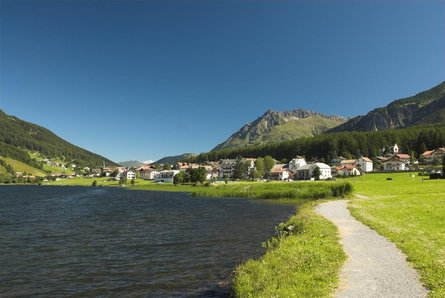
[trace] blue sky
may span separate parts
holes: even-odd
[[[189,152],[206,152],[224,140],[246,123],[254,120],[269,109],[281,111],[298,108],[345,116],[357,116],[398,98],[409,96],[432,87],[445,80],[445,1],[335,1],[331,2],[277,1],[53,1],[2,1],[0,5],[0,109],[25,120],[44,126],[70,142],[116,161],[154,159]]]

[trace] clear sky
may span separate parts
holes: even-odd
[[[116,161],[157,159],[164,156],[192,152],[196,153],[208,151],[227,138],[246,123],[254,120],[269,109],[281,111],[300,108],[345,116],[357,116],[398,98],[409,96],[432,87],[445,80],[445,1],[334,1],[330,2],[276,1],[65,1],[9,1],[1,0],[0,5],[0,109],[19,118],[44,126],[70,142]]]

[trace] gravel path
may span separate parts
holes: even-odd
[[[406,256],[398,250],[394,244],[373,230],[361,223],[351,216],[347,206],[347,200],[341,200],[337,201],[331,201],[321,204],[316,207],[317,212],[333,222],[338,228],[344,250],[349,257],[342,269],[340,280],[340,288],[337,292],[336,297],[427,297],[427,291],[418,280],[419,277],[417,273],[406,261]]]

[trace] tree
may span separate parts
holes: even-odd
[[[163,169],[166,170],[170,170],[171,168],[170,164],[167,162],[165,162],[163,166]]]
[[[264,173],[266,177],[268,177],[271,169],[272,169],[275,164],[275,161],[271,156],[267,155],[264,159]]]
[[[229,180],[227,175],[225,174],[224,173],[223,177],[225,184],[229,184],[228,183]]]
[[[131,183],[134,187],[135,181],[134,177],[132,180],[131,178]]]
[[[411,151],[410,160],[411,165],[414,166],[414,163],[416,159],[415,160],[415,155],[414,151]]]
[[[179,172],[179,173],[175,175],[173,181],[174,185],[182,184],[185,183],[190,182],[190,175],[188,173],[184,172]]]
[[[154,166],[154,169],[159,170],[160,170],[161,167],[160,166],[158,163],[156,163],[152,166]]]
[[[318,166],[314,168],[312,176],[317,179],[319,179],[319,178],[321,174],[320,168]]]
[[[258,178],[262,178],[264,174],[264,158],[260,157],[255,160],[255,164],[256,172],[255,174],[259,176]]]
[[[233,178],[236,179],[242,179],[247,174],[248,168],[249,166],[247,162],[246,162],[242,159],[237,159],[237,161],[234,168]]]
[[[97,182],[95,179],[92,184],[93,187],[96,187],[97,186]]]
[[[200,166],[200,167],[194,169],[190,169],[190,173],[189,171],[190,177],[190,181],[194,183],[201,182],[201,183],[205,181],[206,179],[207,170],[203,167]]]
[[[119,173],[118,169],[115,169],[111,174],[110,176],[113,177],[117,177],[117,176]]]

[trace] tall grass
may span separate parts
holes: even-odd
[[[334,197],[343,197],[352,193],[353,187],[349,182],[295,182],[291,183],[285,182],[281,183],[278,182],[274,183],[236,183],[224,185],[220,185],[206,188],[199,188],[192,192],[192,196],[203,197],[242,197],[264,199],[304,199],[313,200]]]

